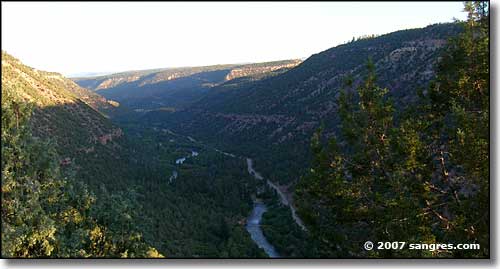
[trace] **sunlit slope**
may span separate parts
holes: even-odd
[[[114,125],[97,109],[109,110],[114,108],[106,99],[94,93],[80,87],[72,81],[59,74],[37,70],[24,65],[20,61],[6,53],[2,51],[2,91],[14,91],[26,101],[35,104],[35,109],[30,123],[35,136],[51,139],[55,142],[59,155],[62,156],[61,165],[75,164],[79,177],[95,182],[121,176],[125,171],[118,166],[110,164],[115,160],[124,159],[124,151],[122,150],[123,134],[121,129]]]
[[[301,60],[287,60],[250,64],[235,64],[193,67],[174,68],[132,71],[103,76],[84,78],[73,78],[73,80],[81,86],[94,91],[106,97],[117,101],[131,108],[136,109],[180,108],[185,107],[194,102],[214,87],[235,80],[254,80],[285,71],[299,64]]]

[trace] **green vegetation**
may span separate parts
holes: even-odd
[[[316,242],[304,231],[297,225],[292,217],[290,209],[280,203],[277,195],[268,188],[267,192],[262,196],[265,202],[268,207],[268,211],[264,213],[261,224],[265,237],[274,245],[276,249],[283,257],[306,258],[319,258],[316,248]]]
[[[163,257],[157,251],[144,242],[139,231],[127,220],[123,205],[133,203],[123,196],[118,204],[113,202],[113,196],[104,201],[96,201],[96,197],[90,192],[84,184],[80,183],[70,174],[61,172],[59,168],[59,159],[54,146],[50,142],[34,138],[31,134],[28,122],[32,112],[32,105],[24,103],[11,88],[4,87],[2,93],[2,225],[2,257]],[[113,225],[106,225],[111,215],[113,219]],[[108,203],[113,203],[113,207],[104,206]],[[128,227],[124,232],[123,227]]]
[[[246,64],[233,64],[193,67],[170,68],[124,72],[110,75],[86,78],[72,78],[80,86],[97,92],[107,98],[115,100],[132,109],[157,109],[163,107],[174,109],[184,108],[195,102],[215,86],[229,82],[234,79],[240,82],[254,80],[286,70],[300,62],[299,60],[285,60],[269,62]],[[114,116],[128,117],[127,116],[114,113]],[[276,70],[279,66],[283,70]]]
[[[483,258],[489,256],[489,94],[489,7],[487,2],[466,2],[465,9],[470,16],[466,22],[433,25],[420,29],[405,30],[379,36],[366,36],[314,55],[294,68],[294,61],[135,71],[93,78],[74,79],[80,84],[117,101],[110,101],[56,74],[29,68],[2,51],[2,257],[215,257],[226,258],[267,257],[244,228],[255,199],[263,200],[268,209],[261,222],[264,235],[283,257],[323,258],[370,257],[466,257]],[[479,243],[481,250],[452,250],[444,251],[377,249],[365,252],[362,245],[368,240],[375,242],[440,243]],[[215,148],[256,160],[255,169],[287,191],[294,192],[294,205],[308,229],[303,231],[296,223],[289,208],[280,204],[277,195],[266,183],[248,174],[244,158],[223,154]],[[182,164],[175,161],[186,156]]]
[[[166,253],[170,257],[265,257],[263,251],[259,249],[251,239],[243,224],[252,209],[251,193],[255,190],[257,183],[246,171],[245,160],[238,158],[231,158],[195,142],[167,130],[132,124],[124,128],[138,147],[134,156],[137,160],[135,179],[129,183],[136,185],[139,196],[136,198],[143,207],[137,218],[146,239],[162,253]],[[194,149],[200,155],[187,158],[182,165],[175,165],[175,159],[191,155]],[[178,177],[170,181],[173,171],[178,171]]]
[[[2,90],[17,93],[21,101],[33,103],[33,114],[29,123],[33,136],[43,139],[52,138],[57,152],[62,159],[68,158],[76,173],[76,178],[96,189],[102,183],[106,183],[108,188],[112,188],[119,183],[121,179],[129,176],[131,172],[128,162],[129,156],[127,150],[126,140],[122,136],[119,128],[93,107],[105,110],[109,108],[99,103],[106,103],[92,93],[79,87],[71,81],[57,74],[36,70],[24,65],[20,61],[2,51]],[[63,166],[62,171],[67,167]]]
[[[373,63],[368,63],[368,73],[363,82],[355,91],[344,91],[339,98],[339,113],[341,121],[341,130],[324,145],[320,129],[312,138],[312,148],[314,158],[310,172],[301,181],[296,193],[301,216],[311,229],[312,236],[318,240],[321,256],[368,257],[489,257],[489,72],[488,7],[486,2],[465,3],[470,16],[465,24],[465,31],[449,43],[438,66],[437,76],[415,106],[405,111],[396,111],[387,95],[388,90],[376,85]],[[476,251],[466,250],[429,251],[425,250],[363,250],[363,243],[368,240],[378,242],[401,241],[419,243],[480,243],[481,249]],[[353,85],[349,79],[346,85]]]
[[[133,124],[123,126],[124,132],[82,100],[88,95],[82,88],[72,89],[63,77],[30,68],[3,52],[2,77],[2,160],[2,189],[4,209],[2,213],[2,257],[159,257],[161,253],[168,257],[261,257],[266,256],[251,240],[243,225],[245,217],[252,211],[250,195],[255,185],[254,179],[247,175],[244,160],[228,158],[212,149],[206,149],[186,138],[161,130]],[[194,159],[189,159],[181,166],[175,164],[175,159],[190,154],[191,150],[203,152]],[[16,113],[20,106],[29,104],[33,109]],[[178,171],[178,179],[169,180],[174,170]]]
[[[354,85],[360,84],[366,73],[364,66],[367,59],[371,57],[376,67],[379,85],[389,88],[388,96],[393,97],[395,109],[417,101],[417,88],[427,86],[434,75],[433,66],[440,54],[447,39],[458,34],[463,29],[457,23],[430,25],[424,28],[398,31],[373,38],[363,39],[326,50],[312,56],[296,67],[280,74],[247,83],[243,82],[237,85],[233,81],[212,88],[197,101],[185,108],[174,112],[154,111],[145,114],[140,120],[149,124],[159,124],[180,133],[190,135],[197,139],[216,146],[226,151],[251,157],[257,162],[259,171],[275,182],[282,184],[296,183],[301,175],[307,172],[310,162],[310,154],[309,139],[322,122],[326,133],[330,134],[338,130],[339,118],[336,112],[336,102],[344,77],[348,75],[352,76]]]

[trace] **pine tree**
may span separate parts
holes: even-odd
[[[2,157],[2,257],[21,257],[25,258],[36,257],[163,257],[155,249],[146,245],[137,231],[130,224],[130,220],[117,218],[127,214],[128,208],[113,207],[107,208],[96,208],[96,198],[87,189],[85,185],[74,180],[70,173],[63,173],[59,168],[59,157],[52,143],[32,137],[29,123],[34,107],[20,98],[9,85],[4,85],[2,92],[2,143],[1,147]],[[105,220],[102,215],[115,217],[110,223],[111,229],[102,224]],[[125,233],[126,237],[117,235]]]
[[[391,100],[387,96],[388,89],[377,87],[374,65],[370,60],[367,65],[368,75],[355,91],[348,89],[341,92],[339,99],[340,132],[337,137],[330,138],[327,148],[321,146],[321,129],[314,135],[312,141],[312,150],[315,155],[311,172],[299,185],[297,193],[302,214],[323,246],[321,248],[324,256],[340,255],[341,257],[350,256],[396,256],[392,251],[374,251],[367,253],[362,250],[363,243],[368,240],[379,241],[429,240],[428,231],[423,231],[419,228],[426,218],[418,214],[419,197],[415,194],[421,192],[415,178],[417,151],[421,150],[417,134],[408,124],[401,128],[397,127],[394,117],[394,111]],[[346,85],[352,87],[352,81],[348,79]]]
[[[41,150],[43,145],[34,141],[30,141],[30,133],[27,124],[30,114],[31,108],[22,102],[12,100],[12,92],[3,88],[2,95],[2,143],[1,147],[2,153],[2,257],[18,257],[51,256],[56,246],[56,224],[45,212],[40,201],[47,193],[42,191],[54,183],[44,179],[53,175],[51,163],[41,159],[36,159],[36,153],[46,157],[54,152]],[[34,168],[38,163],[39,167]]]
[[[310,229],[314,238],[321,242],[320,251],[322,256],[360,256],[405,257],[428,256],[459,257],[484,257],[489,255],[489,43],[488,36],[489,8],[486,2],[469,2],[464,5],[468,16],[464,32],[450,41],[437,68],[436,78],[427,91],[419,94],[420,98],[415,106],[400,113],[394,110],[386,94],[389,90],[378,87],[375,83],[374,63],[368,62],[368,74],[355,91],[342,91],[338,102],[340,121],[339,132],[323,147],[321,129],[312,138],[312,152],[314,157],[310,173],[301,180],[296,191],[299,212]],[[480,243],[481,251],[444,250],[435,252],[410,250],[362,252],[362,243],[367,240],[376,241],[399,241],[425,243]],[[353,84],[350,78],[347,85]]]
[[[429,123],[423,133],[428,137],[429,157],[434,160],[434,167],[430,166],[433,178],[428,182],[433,186],[432,198],[428,202],[428,209],[434,216],[435,222],[440,224],[441,229],[436,232],[441,240],[456,243],[470,242],[481,243],[482,255],[488,255],[489,251],[489,11],[488,2],[466,2],[464,10],[468,13],[468,18],[464,24],[464,32],[450,42],[438,66],[436,78],[423,102],[428,105],[421,108],[424,119]],[[469,252],[463,252],[456,251],[454,256],[473,255]]]

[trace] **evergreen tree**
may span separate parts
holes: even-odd
[[[115,207],[101,208],[96,209],[96,199],[83,184],[74,181],[70,174],[64,175],[59,168],[59,158],[52,143],[32,137],[29,125],[29,120],[34,107],[21,99],[13,89],[6,85],[2,92],[2,208],[2,257],[163,257],[156,250],[146,245],[139,234],[130,225],[124,226],[124,220],[116,217],[124,214]],[[114,217],[113,224],[120,228],[110,229],[103,224],[103,218],[96,213]],[[120,238],[117,233],[123,233]]]
[[[314,155],[311,171],[300,183],[296,192],[301,214],[315,237],[323,244],[320,248],[323,256],[430,256],[461,257],[466,256],[483,257],[489,255],[489,75],[488,6],[486,2],[467,2],[464,9],[469,13],[463,34],[450,41],[437,68],[436,78],[427,91],[421,93],[417,106],[397,114],[386,95],[387,91],[376,86],[373,63],[368,62],[368,75],[355,91],[342,91],[339,99],[340,133],[330,139],[327,148],[321,145],[321,130],[312,137],[312,151]],[[376,242],[399,241],[425,243],[480,243],[481,251],[444,250],[438,251],[391,250],[363,252],[362,243],[367,240]]]
[[[408,124],[401,128],[397,127],[393,116],[394,112],[391,100],[387,96],[388,89],[377,87],[374,65],[370,60],[367,65],[368,73],[364,81],[353,91],[349,89],[342,91],[339,98],[340,134],[336,137],[330,138],[327,147],[321,147],[321,129],[316,133],[312,140],[312,150],[315,155],[311,172],[300,184],[297,192],[301,209],[301,213],[323,245],[320,249],[323,256],[387,256],[404,255],[404,252],[380,251],[364,252],[362,247],[365,241],[390,241],[429,240],[428,233],[420,228],[425,219],[418,209],[419,201],[418,193],[422,193],[415,179],[416,153],[419,149],[418,136]],[[352,81],[348,80],[346,84],[352,86]]]
[[[433,186],[433,196],[427,208],[434,216],[435,222],[440,224],[441,229],[438,234],[440,240],[456,243],[471,242],[480,243],[484,256],[489,254],[489,81],[489,7],[487,2],[466,2],[464,11],[468,12],[468,18],[464,25],[464,32],[450,42],[438,67],[436,78],[423,102],[427,106],[422,106],[421,111],[428,124],[423,131],[426,135],[430,158],[434,159],[434,164],[431,168],[432,178],[429,183]],[[470,251],[458,252],[454,255],[470,255]]]

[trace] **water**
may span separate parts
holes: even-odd
[[[262,217],[263,213],[267,211],[265,204],[261,202],[254,202],[254,208],[250,217],[248,218],[246,227],[251,236],[252,240],[261,248],[265,251],[267,255],[271,258],[279,257],[279,255],[276,251],[274,247],[268,242],[263,233],[260,224]],[[263,178],[258,172],[254,170],[253,165],[253,160],[247,157],[247,169],[248,173],[252,175],[259,180],[263,180]]]
[[[175,163],[181,165],[185,162],[188,157],[195,157],[199,155],[199,152],[192,150],[191,153],[191,155],[177,159],[176,159]],[[174,170],[169,178],[169,182],[172,182],[173,180],[178,178],[178,172]]]
[[[174,170],[172,173],[172,174],[169,179],[170,184],[175,178],[176,180],[178,176],[178,172]]]
[[[246,228],[250,235],[252,239],[258,246],[264,250],[267,255],[271,258],[275,258],[280,257],[274,246],[269,243],[265,237],[261,228],[260,223],[263,215],[267,210],[266,205],[261,202],[255,202],[254,207],[251,214],[247,220]],[[247,168],[249,173],[259,180],[263,180],[263,178],[258,172],[253,169],[253,162],[251,158],[247,158]],[[190,157],[195,157],[200,154],[196,151],[192,150],[190,155],[180,158],[175,161],[176,164],[183,164],[186,159]],[[173,171],[172,175],[170,178],[170,182],[178,177],[177,171]],[[215,150],[227,156],[237,157],[233,154],[221,151],[217,149]]]
[[[186,157],[183,157],[178,159],[174,162],[177,164],[183,164],[183,163],[186,159]]]
[[[305,231],[307,231],[307,229],[300,218],[298,216],[295,209],[286,196],[286,194],[275,184],[269,180],[266,180],[267,184],[276,191],[280,198],[280,202],[284,205],[289,207],[291,211],[292,215],[292,217],[299,226]],[[261,174],[256,171],[253,167],[253,160],[249,158],[247,158],[247,169],[248,173],[252,175],[257,179],[262,180],[264,179]]]
[[[175,161],[176,164],[183,164],[186,159],[190,157],[195,157],[199,155],[199,152],[195,151],[192,150],[191,153],[192,154],[185,157],[180,158]]]
[[[274,247],[268,242],[263,233],[260,224],[263,215],[267,210],[266,206],[261,202],[255,202],[253,210],[250,216],[247,221],[246,228],[250,234],[252,239],[258,246],[264,250],[267,255],[271,258],[275,258],[280,257]]]

